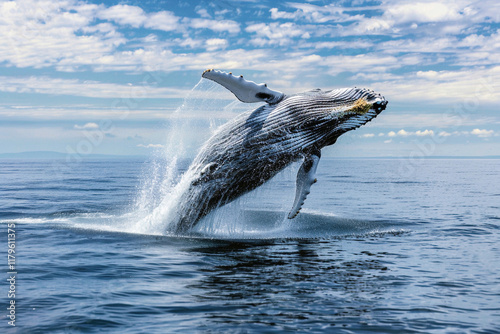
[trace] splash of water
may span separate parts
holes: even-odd
[[[143,172],[143,180],[135,202],[134,208],[127,219],[129,223],[127,228],[130,232],[163,235],[174,229],[178,214],[186,203],[181,203],[181,198],[192,182],[194,170],[187,169],[194,156],[206,140],[223,124],[239,112],[249,110],[249,105],[235,100],[233,96],[219,85],[210,81],[201,79],[186,98],[171,118],[165,149],[157,151],[152,160],[150,169]],[[250,208],[263,209],[262,199],[271,197],[273,184],[277,182],[290,184],[289,198],[284,195],[271,209],[281,211],[266,228],[278,227],[277,223],[286,222],[285,203],[289,206],[295,193],[293,181],[297,167],[296,163],[279,174],[270,182],[228,204],[213,211],[197,224],[191,233],[223,237],[240,236],[244,234],[250,235],[256,233],[255,226],[248,222],[249,217],[246,212]],[[258,107],[252,104],[250,108]]]
[[[132,212],[129,219],[135,222],[129,225],[132,233],[163,234],[171,228],[176,216],[176,212],[180,205],[180,197],[187,189],[191,182],[193,175],[186,169],[192,159],[203,143],[228,119],[234,117],[236,111],[243,108],[242,103],[236,101],[224,90],[218,85],[210,81],[202,79],[184,100],[183,104],[176,110],[170,119],[165,148],[157,151],[152,159],[150,169],[143,172],[142,183]],[[231,99],[230,104],[224,97]]]

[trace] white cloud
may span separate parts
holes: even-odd
[[[147,28],[156,29],[166,31],[172,31],[180,29],[179,22],[179,18],[174,15],[174,13],[167,11],[163,11],[159,12],[150,14],[148,18],[144,23],[144,27]]]
[[[462,39],[458,44],[458,46],[463,47],[480,47],[485,45],[487,37],[482,35],[472,34],[471,34]]]
[[[299,11],[296,11],[291,13],[289,12],[279,11],[278,8],[272,8],[271,10],[270,8],[271,18],[275,20],[278,19],[298,19],[302,17],[303,17],[303,12]]]
[[[373,34],[383,34],[390,30],[394,23],[392,21],[375,17],[374,17],[361,21],[350,30],[346,30],[346,35],[352,35]]]
[[[376,6],[367,6],[357,9],[368,12],[372,10],[383,11],[382,15],[348,15],[357,8],[343,8],[330,5],[322,6],[307,4],[287,3],[289,7],[296,8],[294,12],[284,11],[274,8],[270,10],[271,18],[277,20],[293,20],[294,24],[288,21],[287,34],[297,30],[308,32],[310,36],[319,36],[316,32],[321,31],[324,36],[360,35],[360,40],[352,42],[340,41],[317,41],[305,43],[296,36],[290,38],[278,28],[285,23],[259,24],[250,25],[247,30],[255,33],[256,37],[251,40],[253,44],[261,47],[269,45],[294,46],[322,49],[338,49],[353,48],[374,48],[371,52],[350,56],[323,56],[315,66],[320,69],[324,66],[328,67],[328,74],[333,75],[348,71],[356,73],[355,78],[373,81],[378,84],[382,93],[386,91],[383,87],[388,87],[393,96],[411,100],[425,99],[454,101],[459,96],[466,96],[478,86],[479,79],[490,76],[487,72],[492,68],[481,68],[476,65],[496,66],[500,61],[500,30],[493,34],[477,25],[483,22],[500,21],[500,15],[492,16],[490,8],[495,5],[495,1],[486,1],[470,5],[468,1],[457,1],[405,3],[390,0],[382,5]],[[447,66],[464,65],[470,68],[443,71],[424,71],[395,75],[388,72],[408,66],[420,67],[446,63]],[[328,21],[327,15],[335,14],[337,18],[342,17],[354,23],[336,27],[324,24]],[[374,43],[363,38],[366,33],[373,34],[385,34],[391,38],[387,41]],[[479,100],[500,101],[499,89],[481,93]],[[297,24],[301,20],[317,23],[314,27]],[[493,82],[500,82],[493,73]],[[478,35],[478,31],[484,31],[484,35]],[[465,33],[469,33],[468,37],[461,37]]]
[[[361,40],[356,41],[336,41],[316,42],[304,44],[301,46],[310,48],[321,49],[337,49],[335,48],[344,49],[351,49],[370,48],[374,46],[374,43],[367,41]]]
[[[487,68],[482,67],[476,68],[467,68],[451,71],[421,71],[414,73],[407,73],[399,76],[393,77],[386,81],[380,81],[372,83],[373,88],[388,95],[398,96],[403,100],[420,101],[424,100],[429,101],[437,101],[442,103],[449,102],[471,101],[475,103],[484,102],[500,102],[500,66]]]
[[[459,12],[460,8],[452,2],[445,3],[435,2],[413,2],[415,3],[391,4],[383,15],[389,17],[398,23],[415,22],[419,23],[424,22],[444,22],[462,19],[462,16]]]
[[[434,136],[434,131],[432,130],[428,130],[428,129],[421,131],[422,130],[418,130],[415,132],[407,131],[403,129],[402,129],[397,132],[393,131],[388,132],[387,135],[388,137],[392,137],[401,136],[399,137],[418,136],[420,137],[424,136]],[[380,133],[379,136],[384,136],[384,133]]]
[[[337,23],[356,20],[362,18],[362,15],[350,15],[348,11],[356,11],[356,8],[340,7],[334,4],[331,4],[323,6],[318,6],[313,4],[301,3],[291,3],[291,2],[286,5],[297,10],[293,12],[281,11],[277,8],[270,8],[271,18],[275,20],[283,19],[300,20],[311,22],[324,24],[323,23],[333,22]]]
[[[375,134],[369,133],[368,134],[364,134],[360,137],[367,138],[371,138],[375,136]]]
[[[455,131],[451,132],[441,131],[437,135],[441,137],[458,136],[466,136],[475,135],[481,138],[485,138],[495,136],[497,136],[494,130],[479,129],[477,128],[470,131]],[[392,138],[397,136],[402,137],[416,136],[419,137],[430,136],[434,136],[435,132],[432,130],[418,130],[415,132],[406,131],[402,129],[397,132],[393,131],[388,132],[387,135],[388,137]],[[380,133],[379,136],[384,136],[384,133]],[[363,136],[369,137],[367,135]]]
[[[101,107],[91,105],[87,106],[74,105],[53,107],[43,106],[24,106],[22,109],[15,106],[0,106],[0,117],[14,119],[27,119],[48,120],[52,121],[56,119],[74,120],[82,123],[77,124],[87,124],[85,122],[106,119],[131,119],[129,120],[160,119],[164,120],[167,117],[173,117],[178,106],[176,103],[166,103],[162,108],[148,108],[141,104],[137,104],[137,109],[128,110],[125,103],[118,104],[112,103]],[[176,115],[179,116],[191,118],[195,116],[192,112],[190,115]],[[227,118],[227,115],[222,116]],[[73,125],[72,129],[75,129]]]
[[[196,13],[199,15],[203,18],[209,18],[210,20],[211,16],[205,8],[201,8],[197,10],[196,9]]]
[[[386,41],[379,44],[378,48],[388,53],[393,53],[412,52],[416,53],[429,52],[436,52],[453,51],[457,46],[458,41],[456,37],[442,36],[431,36],[433,35],[416,38],[405,38]]]
[[[135,28],[143,27],[160,30],[169,31],[175,30],[179,27],[178,24],[179,18],[174,15],[174,13],[167,11],[162,11],[150,14],[146,13],[139,6],[121,5],[116,5],[111,7],[102,9],[97,12],[97,17],[104,20],[113,21],[121,25],[129,25]]]
[[[240,32],[240,25],[236,21],[228,20],[215,20],[200,18],[188,19],[190,18],[185,18],[183,21],[189,26],[196,29],[208,29],[212,30],[216,32],[223,32],[236,33]]]
[[[0,3],[0,16],[5,18],[0,25],[0,39],[5,42],[0,44],[0,62],[5,62],[18,67],[54,67],[60,71],[74,72],[89,66],[96,71],[180,70],[180,66],[192,64],[192,59],[197,57],[193,54],[181,54],[177,56],[171,49],[179,43],[174,42],[178,37],[159,42],[156,37],[143,42],[148,48],[135,47],[118,50],[118,46],[129,45],[129,41],[116,28],[116,24],[134,27],[186,33],[187,28],[202,29],[209,29],[219,33],[223,32],[236,33],[240,31],[239,23],[229,20],[192,19],[186,18],[181,21],[174,13],[167,11],[147,13],[138,6],[120,5],[109,7],[102,5],[89,5],[72,0],[60,1],[27,1]],[[207,44],[209,52],[224,48],[222,39],[215,39]],[[198,47],[206,43],[201,39],[201,43],[189,45]],[[95,19],[105,20],[108,22],[100,22]],[[206,68],[205,64],[199,68]]]
[[[71,1],[64,2],[52,1],[33,1],[28,0],[17,2],[4,2],[0,4],[0,16],[4,18],[0,27],[0,51],[0,62],[6,62],[17,67],[33,67],[38,68],[57,65],[61,59],[72,59],[77,58],[94,59],[111,52],[118,46],[125,43],[125,39],[109,25],[99,24],[89,29],[97,11],[101,8],[96,5],[77,5]]]
[[[500,15],[492,15],[492,10],[496,5],[495,0],[487,0],[480,2],[446,0],[438,2],[434,1],[404,2],[397,0],[389,0],[378,6],[365,6],[362,10],[377,10],[382,11],[382,15],[374,15],[352,16],[352,24],[342,27],[341,34],[348,35],[363,35],[363,34],[397,36],[403,36],[407,34],[422,36],[458,35],[468,30],[476,31],[470,27],[476,27],[483,22],[500,22]]]
[[[213,20],[205,9],[201,9],[196,12],[204,18],[186,18],[182,19],[170,11],[164,11],[147,13],[141,8],[137,6],[123,5],[116,5],[111,7],[101,9],[96,14],[98,18],[115,22],[121,25],[129,25],[135,28],[141,27],[166,31],[173,31],[177,30],[182,31],[185,26],[197,29],[209,29],[218,32],[224,32],[237,33],[241,30],[238,22],[230,20]]]
[[[227,47],[228,43],[227,39],[213,38],[205,41],[205,43],[207,51],[214,51],[218,49],[224,49]]]
[[[53,67],[60,71],[76,71],[90,68],[95,71],[174,71],[215,67],[228,70],[235,69],[266,71],[267,81],[290,89],[308,89],[343,72],[352,72],[353,85],[362,81],[394,101],[429,101],[447,104],[472,96],[479,101],[500,102],[500,66],[491,65],[500,63],[500,31],[476,30],[475,26],[487,13],[488,1],[467,8],[467,3],[419,3],[422,7],[434,9],[433,13],[414,9],[414,4],[389,1],[385,4],[354,9],[331,5],[319,6],[308,4],[286,3],[293,11],[273,9],[267,14],[278,22],[249,24],[244,30],[252,35],[235,35],[243,29],[237,21],[210,19],[207,11],[197,9],[202,18],[179,18],[173,12],[165,11],[147,13],[138,6],[120,5],[109,7],[102,5],[90,5],[71,0],[60,2],[26,0],[18,3],[10,2],[0,4],[0,13],[4,18],[0,35],[7,43],[0,44],[0,61],[19,67]],[[418,32],[427,25],[447,24],[463,20],[469,28],[465,35],[455,36],[426,33],[408,36],[404,34],[403,26],[418,23]],[[379,41],[363,36],[339,40],[343,35],[353,34],[353,29],[363,24],[374,24],[375,20],[389,22],[389,37]],[[168,37],[151,35],[146,39],[127,40],[118,30],[117,25],[169,31]],[[218,33],[212,38],[205,38],[189,29],[208,29]],[[448,70],[429,70],[423,66],[447,63]],[[85,89],[85,96],[107,96],[111,95]],[[456,61],[466,65],[478,61],[482,66],[453,67]],[[3,91],[21,92],[23,88],[17,83],[14,88],[2,87]],[[329,49],[353,49],[355,52],[327,52]],[[176,47],[198,49],[192,52],[176,51]],[[346,25],[339,26],[330,22],[350,22]],[[260,48],[248,49],[248,41]],[[358,16],[360,10],[374,15]],[[301,19],[315,24],[298,24]],[[359,48],[371,49],[359,54]],[[405,71],[406,66],[412,66],[412,72]],[[493,84],[484,87],[485,80]],[[101,88],[113,88],[103,83]],[[34,90],[28,83],[27,91]],[[94,81],[90,86],[98,87]],[[21,36],[15,36],[20,29]]]
[[[328,68],[328,73],[332,75],[336,75],[343,72],[351,72],[355,73],[366,72],[385,72],[389,70],[401,67],[401,60],[393,56],[386,56],[378,54],[368,53],[370,54],[363,54],[352,56],[336,56],[338,55],[323,57],[320,63]]]
[[[137,147],[150,148],[164,148],[165,146],[161,144],[148,144],[146,145],[142,144],[138,144]]]
[[[273,45],[277,45],[284,46],[290,44],[294,38],[299,38],[306,39],[310,38],[310,33],[303,27],[290,22],[279,24],[281,23],[273,22],[268,24],[264,23],[260,23],[252,24],[246,27],[245,30],[250,33],[254,33],[257,37],[252,38],[251,43],[258,46]]]
[[[475,135],[481,138],[485,138],[490,137],[494,135],[494,130],[479,129],[475,128],[477,129],[473,129],[470,133],[473,135]]]
[[[175,44],[176,44],[183,47],[196,48],[201,47],[205,44],[205,40],[201,39],[194,39],[190,37],[186,38],[181,38],[174,40]]]
[[[82,126],[78,125],[74,125],[74,128],[78,130],[94,130],[99,129],[99,125],[95,123],[91,122],[87,123]]]
[[[292,93],[316,87],[331,88],[354,85],[372,88],[384,95],[390,102],[388,109],[377,122],[384,130],[378,130],[372,134],[390,142],[406,142],[426,136],[482,138],[498,136],[499,117],[493,113],[500,100],[500,17],[494,10],[497,1],[445,0],[440,2],[420,0],[416,2],[389,0],[375,4],[356,1],[349,7],[342,7],[341,3],[330,4],[286,2],[269,10],[253,1],[243,1],[235,8],[218,10],[214,7],[193,7],[194,17],[180,17],[182,11],[166,7],[164,11],[148,12],[150,7],[139,2],[133,5],[88,4],[80,0],[21,0],[0,2],[0,62],[9,68],[0,78],[0,91],[15,94],[44,94],[104,98],[184,98],[190,91],[164,86],[174,82],[149,87],[126,85],[125,77],[130,74],[133,81],[141,71],[182,71],[185,78],[192,70],[199,71],[211,67],[240,72],[250,79],[268,83],[272,88]],[[0,107],[2,117],[67,118],[82,128],[90,121],[97,119],[102,111],[97,108],[89,110],[56,108],[10,109]],[[133,110],[143,118],[163,117],[163,110]],[[123,71],[120,75],[108,77],[90,72]],[[78,72],[59,75],[53,71],[85,71],[86,82]],[[452,112],[456,105],[468,107],[463,114]],[[254,20],[249,15],[257,12],[261,15]],[[162,142],[154,138],[146,143]],[[115,112],[106,109],[106,116]],[[24,68],[18,74],[15,68]]]
[[[227,14],[232,12],[232,11],[226,8],[226,9],[219,10],[214,12],[214,13],[216,17],[222,17]],[[240,14],[242,9],[238,8],[235,10],[236,14]]]
[[[146,22],[148,18],[146,14],[140,7],[127,5],[116,5],[111,7],[102,9],[97,13],[97,17],[101,19],[106,20],[113,21],[121,25],[130,25],[136,28],[140,27]]]
[[[433,130],[429,130],[425,129],[427,130],[421,131],[419,130],[415,132],[415,135],[420,136],[434,136],[434,132]]]
[[[136,100],[146,98],[184,98],[189,92],[189,90],[165,87],[124,85],[111,83],[104,83],[93,81],[83,81],[75,79],[66,79],[43,77],[0,77],[0,91],[15,93],[32,93],[58,95],[66,95],[105,98],[111,98]]]
[[[416,126],[423,127],[433,127],[442,129],[449,128],[454,128],[460,126],[483,126],[487,124],[500,124],[500,119],[496,117],[489,117],[482,115],[473,115],[468,112],[461,109],[456,110],[450,107],[436,113],[422,112],[419,107],[415,112],[410,109],[406,110],[406,114],[401,112],[383,114],[379,117],[384,120],[380,124],[387,128],[400,128]]]

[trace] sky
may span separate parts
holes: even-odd
[[[389,101],[388,108],[374,120],[361,128],[343,135],[333,147],[323,150],[326,156],[359,157],[398,156],[418,159],[430,156],[475,156],[500,155],[500,4],[497,0],[474,1],[306,1],[290,2],[259,0],[221,1],[131,1],[22,0],[0,2],[0,153],[32,151],[53,151],[82,156],[90,154],[146,155],[173,145],[172,131],[205,139],[214,117],[221,123],[239,112],[256,108],[254,104],[236,105],[230,93],[200,79],[204,69],[214,68],[243,75],[249,80],[267,83],[271,89],[294,93],[315,88],[330,89],[354,86],[374,89]]]

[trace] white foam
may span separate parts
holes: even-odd
[[[235,103],[229,92],[230,104],[227,100],[216,99],[212,97],[226,90],[215,83],[202,79],[193,89],[182,105],[176,111],[170,120],[171,124],[167,132],[165,149],[157,154],[150,170],[144,172],[142,184],[137,196],[133,209],[127,216],[128,221],[127,230],[137,233],[152,234],[163,234],[171,228],[176,216],[180,198],[191,182],[192,178],[188,171],[183,173],[180,168],[180,163],[193,158],[193,152],[197,151],[216,129],[226,121],[225,117],[235,117],[234,110],[241,108],[241,103]],[[207,124],[200,130],[199,122]]]

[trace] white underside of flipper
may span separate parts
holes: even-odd
[[[241,76],[237,77],[232,75],[232,73],[228,73],[211,69],[210,69],[203,72],[202,77],[216,82],[229,90],[241,101],[247,103],[262,102],[266,102],[271,104],[279,102],[283,98],[284,94],[281,92],[269,89],[266,84],[256,84],[255,82],[246,80]]]
[[[310,192],[311,186],[317,181],[315,176],[320,157],[319,155],[312,154],[307,156],[299,169],[297,176],[296,185],[296,194],[292,209],[288,215],[288,219],[292,219],[296,217],[299,213],[304,203],[307,196]]]

